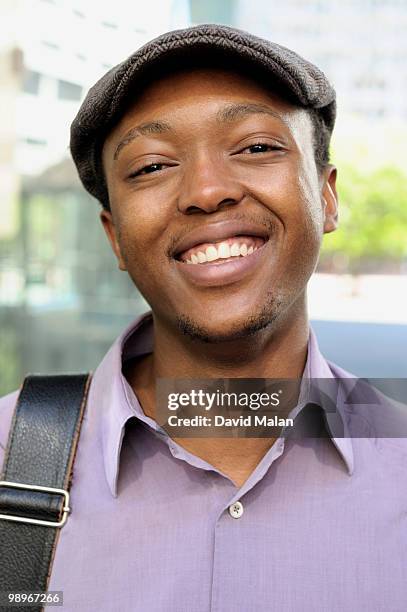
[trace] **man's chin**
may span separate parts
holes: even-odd
[[[189,316],[181,315],[177,316],[177,325],[180,332],[194,341],[212,344],[218,344],[231,342],[251,338],[262,331],[271,326],[276,318],[275,314],[268,312],[263,312],[243,319],[231,322],[230,317],[216,323],[211,321],[210,323],[201,321]]]

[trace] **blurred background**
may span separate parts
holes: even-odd
[[[94,369],[114,339],[131,320],[149,308],[123,272],[119,272],[98,218],[99,205],[81,188],[68,152],[69,125],[89,87],[103,74],[151,38],[167,30],[208,22],[221,23],[243,28],[293,49],[322,68],[337,88],[339,113],[332,146],[332,161],[338,166],[341,227],[336,233],[326,236],[318,270],[310,283],[309,303],[312,322],[325,355],[361,377],[407,377],[407,71],[407,0],[157,0],[153,2],[76,0],[0,0],[0,396],[17,388],[26,373]]]

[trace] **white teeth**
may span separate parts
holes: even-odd
[[[240,254],[240,248],[238,243],[233,243],[230,248],[230,256],[239,256]]]
[[[240,244],[236,242],[230,245],[224,241],[216,246],[212,245],[206,248],[206,251],[200,251],[191,254],[190,259],[185,260],[187,264],[200,264],[208,262],[212,262],[219,259],[227,259],[231,257],[238,257],[242,256],[244,257],[251,254],[259,248],[259,246],[252,246],[247,247],[246,243]]]
[[[218,257],[221,258],[225,258],[225,259],[230,257],[230,248],[228,244],[226,243],[221,243],[218,247]]]
[[[218,253],[216,247],[212,246],[208,246],[206,250],[206,254],[207,260],[208,262],[216,260],[218,257]]]

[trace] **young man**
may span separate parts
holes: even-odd
[[[325,420],[325,436],[302,439],[193,437],[172,439],[157,423],[155,389],[156,379],[289,378],[334,379],[350,375],[323,358],[307,319],[306,285],[316,266],[323,235],[337,228],[336,168],[328,163],[328,148],[335,117],[335,94],[322,72],[289,50],[225,26],[204,25],[160,36],[102,78],[89,93],[72,126],[71,150],[84,186],[102,203],[101,220],[121,270],[126,271],[152,308],[120,335],[94,374],[78,448],[71,493],[72,512],[59,537],[49,589],[63,589],[65,610],[205,611],[404,610],[407,604],[406,571],[407,554],[406,445],[403,439],[351,437],[349,414],[339,413],[346,435],[336,437]],[[5,447],[17,393],[11,394],[0,403],[0,441]]]

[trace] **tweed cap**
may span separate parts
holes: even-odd
[[[305,108],[315,109],[330,134],[334,126],[336,111],[335,92],[323,72],[314,65],[291,50],[272,42],[255,36],[247,32],[223,25],[205,24],[163,34],[143,46],[124,61],[110,70],[90,89],[71,126],[71,153],[84,187],[104,205],[108,205],[108,193],[103,171],[101,156],[103,144],[107,136],[148,82],[158,78],[166,67],[194,66],[210,58],[223,59],[224,65],[234,71],[246,66],[254,78],[260,78],[263,84],[273,89],[277,88],[293,103]]]

